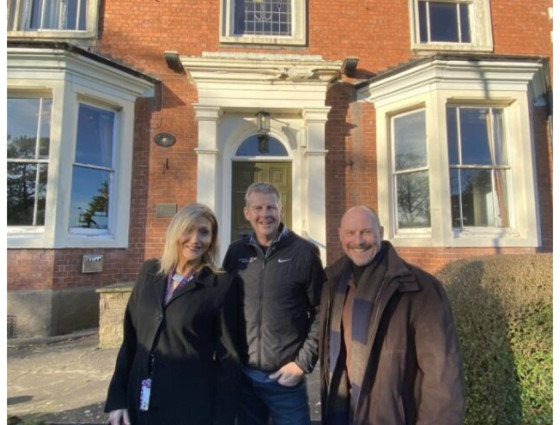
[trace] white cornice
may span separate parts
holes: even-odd
[[[206,53],[199,57],[180,56],[182,66],[197,87],[199,98],[199,105],[216,106],[225,109],[264,108],[277,111],[300,110],[306,108],[320,108],[325,106],[326,92],[330,83],[339,77],[342,63],[338,61],[326,61],[316,55],[290,55],[243,53]]]
[[[96,83],[113,91],[132,98],[153,96],[154,88],[154,83],[127,73],[119,69],[63,49],[25,48],[7,48],[7,79],[19,80],[28,78],[39,79],[63,79],[81,82]]]
[[[386,78],[375,79],[369,84],[358,91],[358,100],[373,102],[377,107],[389,102],[394,102],[396,98],[412,96],[434,90],[473,90],[486,92],[503,90],[514,91],[527,91],[527,85],[531,83],[534,98],[542,96],[546,89],[542,75],[539,78],[542,63],[523,61],[501,61],[435,60],[402,71]]]
[[[213,82],[220,82],[224,83],[241,82],[277,84],[310,83],[327,84],[339,77],[342,61],[324,61],[321,56],[291,55],[219,53],[212,54],[206,53],[201,57],[180,56],[180,61],[189,75],[197,84]]]

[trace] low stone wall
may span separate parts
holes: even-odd
[[[99,348],[117,348],[121,346],[123,335],[123,323],[126,306],[135,282],[131,281],[114,284],[96,290],[99,294]]]

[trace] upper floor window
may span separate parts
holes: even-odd
[[[447,42],[466,43],[470,42],[469,7],[470,2],[460,1],[448,2],[419,0],[418,4],[419,14],[418,18],[420,34],[420,40],[423,43],[440,42]]]
[[[461,229],[467,227],[492,227],[505,228],[509,227],[507,176],[509,168],[507,156],[507,145],[504,139],[504,108],[470,107],[448,106],[447,111],[448,150],[450,174],[451,207],[453,228]]]
[[[59,38],[90,38],[95,37],[97,30],[97,14],[98,0],[9,0],[8,35],[14,37],[20,36],[24,37]]]
[[[7,216],[8,226],[43,226],[45,221],[46,198],[49,157],[52,99],[40,97],[9,97],[7,104]]]
[[[489,0],[412,0],[412,10],[413,48],[419,50],[461,50],[492,51],[492,31],[490,17]]]
[[[305,0],[223,0],[222,7],[222,18],[221,41],[226,42],[256,44],[274,44],[301,45],[305,44]]]

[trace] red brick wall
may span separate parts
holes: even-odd
[[[412,59],[417,55],[410,48],[409,0],[363,1],[343,2],[331,0],[308,0],[308,45],[303,47],[266,47],[219,45],[220,2],[158,0],[154,2],[131,0],[104,0],[102,4],[98,50],[161,79],[163,83],[157,98],[138,101],[134,141],[132,204],[129,248],[118,250],[8,250],[8,289],[22,289],[79,286],[97,286],[133,278],[142,260],[160,254],[169,218],[156,218],[155,210],[158,203],[176,203],[179,207],[196,199],[196,163],[197,127],[193,105],[198,99],[197,91],[184,74],[178,74],[168,68],[163,57],[163,51],[174,50],[183,55],[200,56],[203,51],[254,52],[321,55],[327,60],[340,60],[350,56],[360,57],[358,69],[372,74]],[[348,84],[338,83],[329,90],[326,104],[332,107],[326,127],[327,171],[327,243],[330,261],[340,254],[337,232],[339,220],[345,210],[353,204],[364,203],[377,208],[377,168],[375,150],[375,115],[372,105],[353,102],[355,94]],[[491,9],[495,54],[516,54],[549,57],[552,66],[552,20],[547,16],[552,0],[519,1],[491,0]],[[552,249],[552,145],[547,129],[547,116],[543,108],[536,111],[534,123],[543,247],[546,251]],[[431,270],[452,259],[473,254],[473,250],[417,249],[400,249],[406,258]],[[105,270],[102,274],[82,275],[80,271],[83,253],[105,253]],[[154,135],[162,131],[174,133],[178,140],[172,148],[160,148],[153,143]]]

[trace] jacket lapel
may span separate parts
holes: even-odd
[[[168,304],[170,304],[179,298],[182,297],[191,292],[199,290],[206,286],[212,285],[213,274],[209,268],[205,267],[199,272],[195,275],[194,279],[189,282],[181,288],[175,291],[171,299]]]

